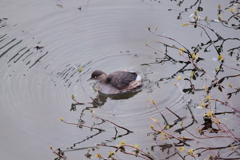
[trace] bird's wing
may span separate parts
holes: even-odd
[[[122,89],[129,85],[130,83],[131,82],[136,80],[137,74],[135,72],[121,71],[117,71],[115,72],[114,72],[108,75],[108,79],[110,84],[115,87],[119,89]]]

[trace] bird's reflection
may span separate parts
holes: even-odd
[[[92,103],[94,107],[100,106],[99,105],[100,103],[101,107],[103,105],[106,103],[108,98],[115,100],[119,100],[128,99],[134,97],[136,95],[140,92],[141,92],[141,89],[140,89],[130,92],[122,94],[105,94],[99,91],[98,90],[98,94],[96,98],[94,98],[94,101]],[[99,103],[98,105],[95,101],[99,102]]]

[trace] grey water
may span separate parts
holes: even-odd
[[[187,102],[192,102],[192,110],[198,123],[189,128],[192,133],[196,133],[196,128],[201,127],[206,110],[198,109],[198,105],[203,101],[204,86],[210,86],[213,80],[205,76],[200,77],[194,82],[195,88],[201,89],[193,95],[185,93],[173,84],[178,84],[183,88],[189,88],[189,82],[182,79],[189,77],[190,71],[181,72],[183,64],[164,59],[166,48],[157,42],[161,42],[181,48],[177,43],[168,39],[154,35],[148,29],[154,30],[157,26],[156,33],[170,37],[180,42],[189,48],[201,42],[206,43],[208,39],[203,30],[197,29],[192,26],[182,27],[184,23],[191,21],[190,15],[196,11],[200,4],[204,11],[198,13],[203,17],[208,16],[209,19],[218,19],[217,12],[217,5],[229,6],[229,1],[220,0],[206,1],[187,1],[181,4],[180,1],[133,0],[129,1],[111,0],[70,0],[46,0],[36,1],[24,0],[18,1],[10,0],[0,0],[0,105],[1,109],[0,116],[1,131],[0,136],[1,143],[0,147],[1,159],[16,159],[20,160],[33,159],[54,159],[59,157],[49,149],[50,145],[55,150],[59,148],[65,151],[65,156],[69,159],[86,159],[87,148],[94,146],[98,143],[103,143],[109,145],[119,145],[122,140],[131,145],[138,144],[140,149],[151,153],[156,159],[163,159],[175,153],[172,147],[167,147],[168,140],[161,140],[161,135],[154,134],[149,125],[153,125],[160,130],[155,122],[151,118],[158,119],[163,128],[165,123],[159,111],[172,123],[177,117],[164,108],[167,107],[182,117],[186,117],[184,124],[192,123],[191,115],[182,98],[184,94]],[[125,95],[109,97],[100,93],[101,106],[96,105],[89,96],[96,98],[99,93],[93,90],[94,82],[87,82],[92,72],[97,69],[110,73],[114,71],[126,69],[135,71],[141,74],[143,78],[143,87],[136,91]],[[226,64],[238,70],[225,69],[224,72],[219,73],[220,77],[239,74],[238,61],[234,56],[228,56],[228,50],[235,47],[239,47],[239,40],[224,43],[224,55]],[[218,56],[211,45],[208,52],[200,51],[200,56],[204,57],[204,61],[199,62],[200,67],[208,71],[210,78],[215,76],[215,68],[219,66],[219,62],[215,60]],[[240,38],[239,30],[229,29],[218,23],[210,22],[212,27],[222,36],[226,38]],[[207,139],[200,142],[190,142],[186,149],[215,145],[220,146],[229,144],[231,139],[215,141],[218,139]],[[233,95],[230,100],[216,89],[210,93],[215,97],[219,97],[234,106],[239,108],[239,94]],[[228,119],[227,124],[239,136],[239,117],[230,115],[222,118],[221,120]],[[98,159],[95,155],[100,153],[106,158],[108,151],[114,151],[114,148],[104,147],[90,152],[93,159]],[[59,118],[64,118],[65,122],[79,123],[100,128],[106,131],[100,132],[88,128],[62,123]],[[92,117],[91,108],[97,116],[111,121],[134,132],[130,133],[111,124]],[[223,82],[226,87],[228,82],[238,88],[240,84],[239,78],[230,78]],[[179,50],[172,50],[168,53],[172,58],[184,61],[186,60],[178,55]],[[142,159],[137,157],[119,153],[119,159]],[[228,111],[232,112],[231,108],[221,105],[218,112]],[[214,150],[202,154],[202,159],[218,152]],[[77,101],[85,105],[75,105],[71,95],[75,95]],[[224,93],[232,92],[230,88],[224,87]],[[156,101],[157,109],[151,104],[152,100]],[[79,73],[77,67],[82,67],[83,71]],[[188,132],[177,136],[189,136]],[[178,155],[174,155],[170,158],[179,159]],[[226,18],[231,13],[224,11]],[[176,80],[178,75],[182,77],[181,81]],[[88,94],[84,93],[81,83]],[[210,36],[214,37],[212,31]]]

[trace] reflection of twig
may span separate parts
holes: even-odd
[[[75,106],[76,105],[84,105],[86,103],[83,103],[79,102],[75,99],[72,100],[76,102]]]
[[[216,46],[215,46],[213,41],[208,33],[204,27],[198,24],[193,23],[189,23],[189,25],[192,25],[197,26],[203,29],[203,30],[209,39],[211,43],[214,47],[216,50],[219,56],[220,54],[218,51]]]
[[[82,124],[77,123],[73,123],[67,122],[62,119],[61,120],[61,121],[67,124],[70,124],[80,126],[86,127],[91,129],[95,129],[101,131],[105,131],[103,129],[99,129],[99,128],[92,127]]]
[[[176,153],[183,159],[184,159],[181,155],[177,149],[175,145],[171,140],[170,138],[174,138],[172,137],[177,138],[175,137],[174,136],[163,131],[163,129],[159,123],[159,122],[154,119],[150,117],[150,119],[157,123],[161,130],[162,131],[159,131],[155,129],[153,128],[155,127],[151,127],[153,131],[158,131],[156,132],[163,133],[161,132],[165,133],[167,138],[171,144],[174,148]]]
[[[177,83],[177,86],[180,90],[182,94],[182,99],[183,99],[187,106],[191,114],[193,121],[197,123],[198,122],[195,118],[191,110],[189,105],[186,101],[183,93],[182,92],[182,90],[179,83]]]
[[[187,58],[183,55],[180,56],[182,56],[193,65],[196,69],[205,73],[205,72],[202,68],[198,67],[196,63],[193,61]]]
[[[141,150],[137,148],[130,145],[122,144],[124,145],[118,146],[120,147],[110,145],[102,144],[95,144],[98,146],[102,146],[114,148],[116,149],[116,153],[120,148],[120,151],[126,154],[132,155],[138,157],[148,160],[151,159],[149,160],[153,160],[156,159],[152,157],[148,154],[147,154]],[[139,153],[142,155],[135,154],[137,153],[126,152],[123,146],[127,146],[135,149],[138,151],[142,152],[143,153]]]
[[[164,107],[168,110],[177,117],[179,118],[177,119],[181,119],[181,117],[180,117],[167,107]]]
[[[81,78],[81,75],[79,76],[80,78],[80,83],[83,90],[96,104],[100,106],[102,105],[97,101],[92,98],[88,92],[87,93],[82,84]]]
[[[68,150],[64,150],[64,152],[71,151],[80,150],[85,149],[87,148],[73,148],[77,146],[76,145],[80,144],[87,141],[87,140],[91,140],[90,139],[95,137],[101,133],[103,131],[98,130],[100,131],[90,136],[86,136],[88,137],[78,142],[74,143],[72,143],[74,144],[66,149]],[[89,148],[94,148],[92,147],[86,147]],[[70,148],[72,149],[69,149]]]
[[[98,119],[102,119],[101,120],[109,122],[116,126],[125,130],[130,133],[132,133],[134,132],[127,129],[116,124],[109,120],[101,118],[93,114],[93,118],[94,117]]]

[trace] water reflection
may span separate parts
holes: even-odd
[[[77,2],[67,3],[58,1],[53,6],[50,1],[32,2],[28,4],[12,3],[16,14],[8,14],[9,18],[0,18],[1,37],[0,35],[1,99],[2,113],[0,117],[3,130],[0,135],[3,148],[2,159],[31,159],[35,158],[44,159],[51,153],[46,146],[54,145],[50,149],[55,150],[56,159],[79,158],[79,154],[91,159],[97,155],[114,159],[137,159],[185,159],[190,158],[211,159],[211,155],[217,158],[235,159],[238,155],[239,137],[239,106],[239,45],[239,17],[238,4],[226,1],[213,1],[209,2],[197,0],[193,2],[179,1],[151,1],[125,2],[115,1],[110,3],[103,1],[88,1],[82,5]],[[90,70],[98,68],[106,71],[122,69],[137,70],[145,75],[144,84],[141,89],[121,95],[106,95],[94,91],[86,80],[89,76]],[[62,125],[58,120],[62,115],[67,120]],[[176,8],[176,2],[180,10],[171,9],[169,13],[165,8]],[[12,10],[7,7],[2,7],[3,11]],[[12,26],[10,20],[17,24]],[[82,66],[82,72],[77,71]],[[14,149],[14,154],[8,154]],[[26,139],[29,143],[21,141]],[[71,99],[71,95],[77,96]],[[35,33],[29,32],[34,29]],[[26,6],[26,10],[21,7]]]

